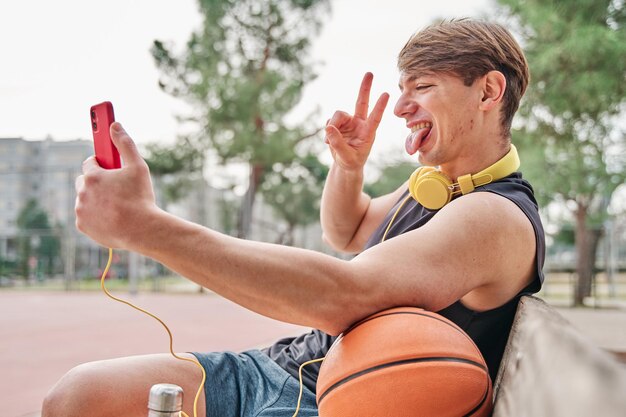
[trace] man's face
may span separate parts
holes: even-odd
[[[454,162],[464,148],[472,145],[477,133],[474,124],[475,117],[481,97],[480,89],[476,87],[476,83],[472,86],[465,86],[461,79],[455,76],[444,74],[423,74],[418,76],[402,73],[399,84],[401,94],[396,104],[394,112],[397,116],[406,120],[406,125],[411,131],[406,140],[405,147],[410,156],[418,152],[420,164],[432,166],[443,165]]]

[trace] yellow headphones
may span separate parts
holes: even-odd
[[[411,196],[427,209],[434,210],[438,210],[450,202],[453,196],[460,194],[464,195],[473,191],[476,187],[484,185],[503,178],[516,171],[520,165],[519,157],[515,146],[511,144],[511,149],[506,155],[494,164],[475,174],[468,174],[461,176],[457,179],[458,183],[453,183],[445,174],[433,167],[421,167],[414,171],[409,180],[409,192]]]

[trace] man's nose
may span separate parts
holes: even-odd
[[[418,104],[410,98],[402,95],[398,100],[394,108],[394,114],[398,117],[402,118],[406,118],[410,116],[416,112],[418,108]]]

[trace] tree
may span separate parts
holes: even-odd
[[[202,175],[203,161],[202,155],[190,142],[186,137],[179,137],[177,143],[170,146],[153,143],[147,145],[146,149],[148,153],[146,160],[152,175],[155,180],[157,190],[162,194],[163,204],[166,205],[171,202],[175,202],[182,198],[189,190],[196,179]]]
[[[513,135],[519,141],[525,172],[533,181],[542,200],[559,202],[570,210],[574,218],[578,281],[574,303],[580,306],[590,293],[596,260],[596,252],[608,206],[616,188],[626,180],[626,142],[624,138],[624,125],[618,122],[625,112],[626,74],[626,9],[622,0],[498,0],[506,8],[506,12],[519,27],[531,71],[532,82],[520,111],[521,126]]]
[[[248,234],[255,195],[267,172],[277,163],[287,164],[295,158],[294,149],[296,144],[314,135],[312,128],[304,123],[291,127],[283,120],[299,101],[305,84],[316,77],[308,60],[311,38],[319,32],[322,17],[329,9],[329,0],[269,0],[262,2],[255,0],[199,0],[200,10],[204,18],[203,27],[192,34],[185,51],[177,55],[163,42],[156,40],[152,48],[153,57],[162,74],[160,85],[166,92],[186,100],[196,110],[188,119],[197,123],[200,129],[193,143],[203,152],[209,149],[215,150],[222,162],[243,162],[248,166],[249,182],[238,220],[238,235],[243,238]]]
[[[17,220],[17,225],[20,232],[20,236],[18,241],[19,253],[19,272],[26,280],[30,275],[32,266],[31,261],[36,259],[38,270],[47,273],[48,275],[52,274],[54,267],[54,262],[59,253],[60,245],[58,237],[54,233],[52,227],[50,226],[47,214],[38,204],[36,200],[30,199],[19,213]]]
[[[271,172],[266,175],[266,179],[261,188],[265,202],[271,206],[275,213],[287,223],[287,228],[279,238],[279,243],[290,245],[294,245],[294,231],[297,226],[305,226],[318,221],[323,184],[329,170],[327,166],[321,163],[316,155],[308,154],[303,157],[297,159],[287,166],[283,164],[275,164]]]
[[[364,186],[364,191],[372,197],[378,197],[393,192],[402,184],[408,180],[410,176],[417,167],[416,163],[403,161],[388,162],[381,169],[380,174],[376,180],[367,182]]]

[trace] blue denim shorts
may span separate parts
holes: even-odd
[[[299,381],[285,371],[264,353],[258,350],[252,350],[241,353],[224,352],[218,353],[193,353],[204,368],[207,374],[205,386],[206,404],[206,417],[292,417],[296,408],[299,391]],[[298,417],[308,417],[317,416],[317,410],[315,394],[303,386],[303,394]]]

